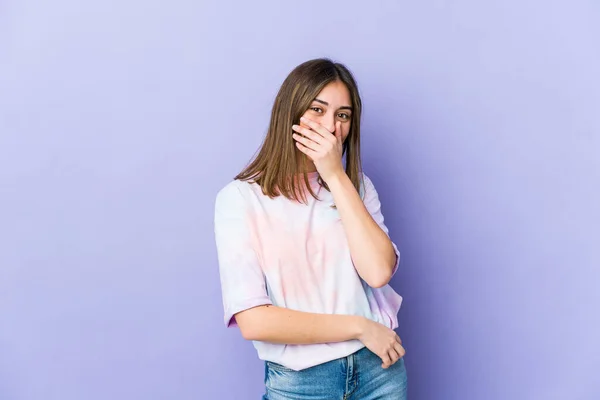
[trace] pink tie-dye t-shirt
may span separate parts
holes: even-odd
[[[398,325],[397,316],[403,298],[388,285],[381,288],[371,288],[359,276],[353,264],[339,212],[333,207],[333,195],[318,183],[318,173],[309,173],[309,181],[319,200],[307,194],[308,204],[292,201],[282,196],[272,199],[265,195],[257,184],[235,180],[220,190],[216,198],[214,223],[226,327],[237,326],[234,314],[256,306],[269,304],[294,310],[314,313],[360,315],[395,329]],[[260,359],[275,362],[295,370],[300,370],[348,355],[365,346],[358,339],[337,343],[294,345],[278,344],[253,341]],[[364,173],[361,193],[365,206],[379,226],[387,233],[378,195],[370,179]],[[400,255],[394,243],[397,259],[394,274],[398,267]]]

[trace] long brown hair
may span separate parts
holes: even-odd
[[[337,81],[344,83],[349,90],[352,104],[350,131],[343,145],[343,152],[346,161],[345,170],[359,194],[361,181],[360,136],[361,100],[355,79],[347,67],[326,58],[320,58],[304,62],[293,69],[284,81],[276,97],[272,110],[269,128],[258,153],[245,169],[234,178],[245,181],[251,180],[259,184],[264,194],[272,198],[282,195],[291,200],[306,202],[304,187],[315,198],[317,198],[308,181],[306,163],[299,169],[299,157],[307,157],[296,149],[292,135],[292,124],[299,124],[299,120],[320,92],[327,84]],[[304,186],[300,186],[296,176],[302,172]],[[328,189],[326,184],[319,178],[320,184]]]

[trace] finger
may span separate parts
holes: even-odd
[[[382,368],[386,369],[387,368],[391,365],[392,365],[392,361],[391,360],[388,352],[385,352],[381,358],[383,362],[382,364]]]
[[[402,341],[400,337],[397,335],[395,337],[397,342],[402,345]]]
[[[305,154],[313,161],[317,155],[317,153],[309,148],[298,142],[296,142],[296,145],[301,152]]]
[[[319,149],[320,145],[309,139],[302,136],[298,134],[293,134],[293,139],[302,144],[306,147],[316,152],[320,150]]]
[[[317,143],[321,143],[323,141],[323,137],[310,129],[297,125],[292,125],[292,129],[296,132],[308,138]]]
[[[391,362],[391,364],[393,364],[397,362],[400,357],[395,348],[391,348],[388,352]]]
[[[404,347],[401,345],[397,343],[394,346],[394,348],[396,352],[399,356],[399,358],[400,358],[404,357],[405,353],[406,353]]]
[[[304,117],[301,117],[301,121],[310,127],[313,131],[317,133],[322,137],[328,140],[330,140],[332,133],[327,129],[325,127],[318,123],[310,120]]]

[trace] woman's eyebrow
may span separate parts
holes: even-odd
[[[325,101],[321,100],[317,98],[315,98],[314,101],[318,102],[324,105],[329,106],[329,103]],[[342,110],[340,109],[352,110],[352,107],[350,106],[343,106],[338,109]]]

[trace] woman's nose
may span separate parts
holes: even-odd
[[[334,116],[325,116],[325,117],[322,122],[323,126],[331,133],[334,134],[335,132],[335,120]]]

